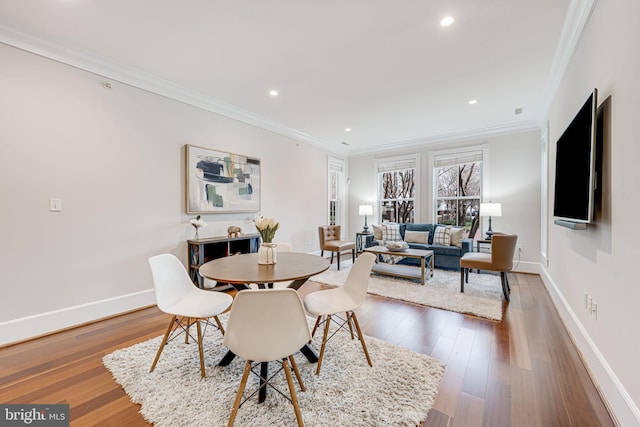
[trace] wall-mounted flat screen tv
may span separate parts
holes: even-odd
[[[557,141],[556,150],[554,213],[556,224],[568,226],[562,222],[587,224],[593,221],[596,180],[597,122],[597,89],[594,89],[563,133]]]

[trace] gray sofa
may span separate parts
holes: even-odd
[[[462,240],[461,247],[455,246],[434,245],[433,240],[435,232],[435,228],[442,224],[423,224],[405,223],[407,224],[400,224],[399,228],[403,241],[405,237],[405,231],[429,231],[428,244],[418,243],[408,243],[410,248],[432,250],[434,251],[434,266],[437,268],[453,270],[460,270],[459,260],[465,253],[473,251],[473,240],[468,238]],[[397,264],[406,265],[420,265],[420,260],[413,258],[404,258]],[[367,247],[378,244],[373,235],[365,241]]]

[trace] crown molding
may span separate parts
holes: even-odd
[[[369,149],[358,149],[350,151],[350,157],[385,153],[392,151],[423,148],[426,146],[433,148],[442,145],[448,145],[476,140],[482,140],[486,138],[526,132],[537,131],[541,129],[537,122],[532,120],[529,120],[521,122],[476,129],[437,135],[429,137],[400,141]]]
[[[571,0],[569,4],[552,64],[549,75],[549,83],[545,92],[542,111],[539,124],[540,128],[545,128],[552,102],[562,81],[585,28],[599,0]]]
[[[303,142],[327,151],[343,155],[348,151],[337,149],[321,139],[312,136],[241,108],[189,89],[170,81],[131,67],[85,52],[63,46],[16,30],[0,24],[0,43],[8,45],[69,66],[82,70],[134,87],[230,118]]]

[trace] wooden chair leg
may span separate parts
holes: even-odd
[[[214,319],[222,335],[226,334],[225,333],[225,331],[218,317],[219,316],[214,316]]]
[[[204,360],[203,343],[202,345],[203,339],[200,319],[195,320],[197,330],[198,348],[200,360],[201,375],[201,379],[206,377],[205,370]]]
[[[292,368],[294,372],[301,389],[302,392],[306,391],[303,381],[294,358],[292,354],[288,357]]]
[[[348,311],[347,314],[347,321],[352,341],[355,337],[353,331],[351,315]]]
[[[331,252],[331,257],[330,264],[333,264],[334,256],[334,252]]]
[[[340,261],[341,253],[339,250],[337,253],[337,270],[340,270]]]
[[[251,362],[247,360],[245,366],[245,367],[239,388],[229,420],[227,426],[229,427],[233,426],[237,413],[239,407],[242,399],[242,397],[247,381],[249,375],[251,370]]]
[[[158,350],[156,355],[149,372],[153,372],[156,366],[162,352],[167,342],[169,336],[172,330],[177,317],[178,316],[172,316],[171,320]]]
[[[316,375],[319,375],[322,363],[326,345],[329,333],[329,328],[331,319],[331,315],[327,315],[325,323],[325,325],[323,337],[320,354],[319,355],[317,364]]]
[[[463,293],[464,291],[465,273],[465,268],[461,267],[460,271],[461,275],[460,280],[460,292]]]
[[[365,354],[368,363],[370,367],[373,367],[372,362],[365,343],[363,335],[356,316],[354,312],[352,310],[351,314],[351,318],[353,319],[357,332],[359,338]]]
[[[297,421],[299,427],[304,427],[304,423],[302,417],[295,390],[290,370],[288,366],[286,358],[283,362],[283,365],[291,397],[292,404],[293,404],[296,417]]]
[[[318,328],[322,318],[322,316],[318,316],[317,318],[311,334],[312,340]]]
[[[508,288],[508,286],[506,282],[507,278],[506,277],[506,272],[501,272],[501,280],[503,291],[504,296],[506,301],[510,301],[509,292],[507,286]]]

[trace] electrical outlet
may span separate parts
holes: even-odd
[[[594,301],[592,301],[591,310],[590,314],[597,320],[597,303]]]
[[[61,212],[62,210],[62,199],[56,198],[50,198],[50,204],[49,208],[50,212]]]

